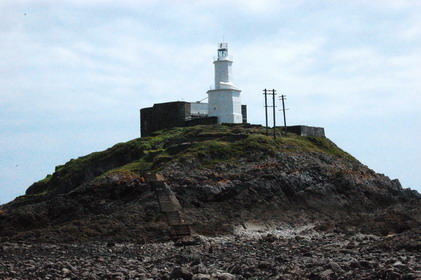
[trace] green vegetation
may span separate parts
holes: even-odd
[[[108,171],[103,174],[105,176],[111,175],[112,174],[124,172],[128,172],[133,176],[135,176],[139,174],[139,172],[143,172],[151,169],[151,163],[142,159],[137,161],[136,161],[117,168]]]
[[[240,158],[254,160],[264,157],[273,156],[278,152],[297,153],[324,153],[340,159],[355,161],[353,157],[340,149],[336,145],[326,138],[320,137],[302,137],[291,133],[286,137],[273,138],[264,134],[264,127],[245,127],[237,125],[202,125],[192,127],[168,129],[156,132],[153,137],[146,137],[132,140],[125,143],[119,143],[104,151],[93,153],[70,161],[63,165],[56,167],[56,172],[31,186],[27,191],[27,195],[34,196],[44,195],[57,187],[51,182],[71,182],[75,187],[96,177],[105,176],[122,172],[137,176],[146,172],[155,172],[162,169],[169,163],[194,158],[204,167],[211,168],[215,163],[235,161]]]
[[[352,161],[356,161],[356,159],[338,147],[331,141],[327,138],[323,137],[305,137],[290,133],[287,138],[280,138],[280,140],[286,147],[288,151],[292,152],[296,152],[300,151],[305,152],[316,152],[328,154],[339,158]]]
[[[44,184],[48,184],[50,181],[52,177],[52,176],[53,175],[49,174],[46,176],[47,177],[43,179],[38,182],[39,183]]]

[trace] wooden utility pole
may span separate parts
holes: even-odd
[[[268,109],[267,102],[267,89],[264,89],[265,103],[265,116],[266,124],[265,122],[266,126],[266,135],[268,135],[268,116],[267,107]]]
[[[273,109],[273,134],[274,140],[276,137],[276,113],[275,115],[276,108],[275,99],[276,91],[275,89],[269,90],[265,89],[264,88],[263,93],[265,97],[265,111],[266,129],[266,135],[269,135],[268,128],[268,107],[272,107]],[[272,95],[273,102],[272,106],[268,106],[267,103],[267,95]]]
[[[286,116],[285,102],[284,101],[286,98],[286,96],[284,95],[279,96],[281,97],[282,103],[282,107],[284,122],[284,135],[287,136],[287,131]]]
[[[275,110],[276,106],[275,105],[275,97],[276,93],[275,89],[272,90],[273,100],[273,107],[272,105],[273,109],[273,136],[275,140],[276,137],[276,129]]]

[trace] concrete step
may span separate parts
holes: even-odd
[[[176,197],[171,193],[169,194],[158,194],[158,201],[161,207],[161,210],[164,211],[180,210],[181,208],[181,207]]]
[[[169,196],[173,195],[172,191],[169,189],[158,189],[160,190],[156,190],[156,192],[158,195],[159,196]]]
[[[164,190],[168,188],[165,182],[161,181],[153,181],[151,182],[150,183],[150,184],[153,190],[158,191]]]
[[[158,196],[159,201],[172,203],[175,204],[176,204],[175,200],[173,196],[161,195]]]
[[[161,201],[159,202],[161,209],[162,212],[173,211],[178,211],[178,208],[176,207],[171,203],[161,202]]]
[[[180,212],[181,206],[179,202],[174,194],[164,180],[163,176],[158,176],[158,174],[155,174],[148,177],[147,180],[151,185],[153,189],[156,193],[157,199],[160,206],[161,211],[165,214],[167,222],[171,227],[171,233],[173,237],[179,238],[183,238],[186,236],[191,236],[191,232],[190,225],[183,223],[185,222],[181,219]]]
[[[179,211],[166,211],[163,213],[165,213],[167,220],[168,224],[172,226],[173,225],[178,225],[183,223],[182,219],[181,219]]]
[[[172,225],[171,229],[172,231],[173,236],[190,236],[191,234],[191,232],[190,225],[186,224],[181,224],[177,225]]]
[[[161,208],[161,211],[175,211],[180,209],[180,207],[178,203],[176,203],[173,199],[166,197],[159,197],[158,200],[159,204]]]

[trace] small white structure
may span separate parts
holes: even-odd
[[[199,101],[195,102],[192,102],[190,103],[191,107],[191,116],[194,117],[207,117],[208,113],[208,104],[206,103],[202,103]]]
[[[214,60],[215,74],[215,88],[208,91],[208,116],[214,116],[218,117],[218,123],[242,123],[242,115],[240,95],[241,90],[240,90],[233,84],[232,75],[232,64],[233,62],[228,55],[228,47],[227,43],[220,43],[218,47],[218,57]]]

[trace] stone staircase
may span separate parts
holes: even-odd
[[[178,239],[191,236],[191,232],[190,225],[185,222],[182,218],[180,214],[181,206],[179,202],[174,194],[166,183],[164,177],[158,174],[147,175],[146,181],[151,185],[154,190],[156,194],[157,200],[159,204],[161,212],[165,215],[167,222],[171,229],[171,234],[174,239]]]

